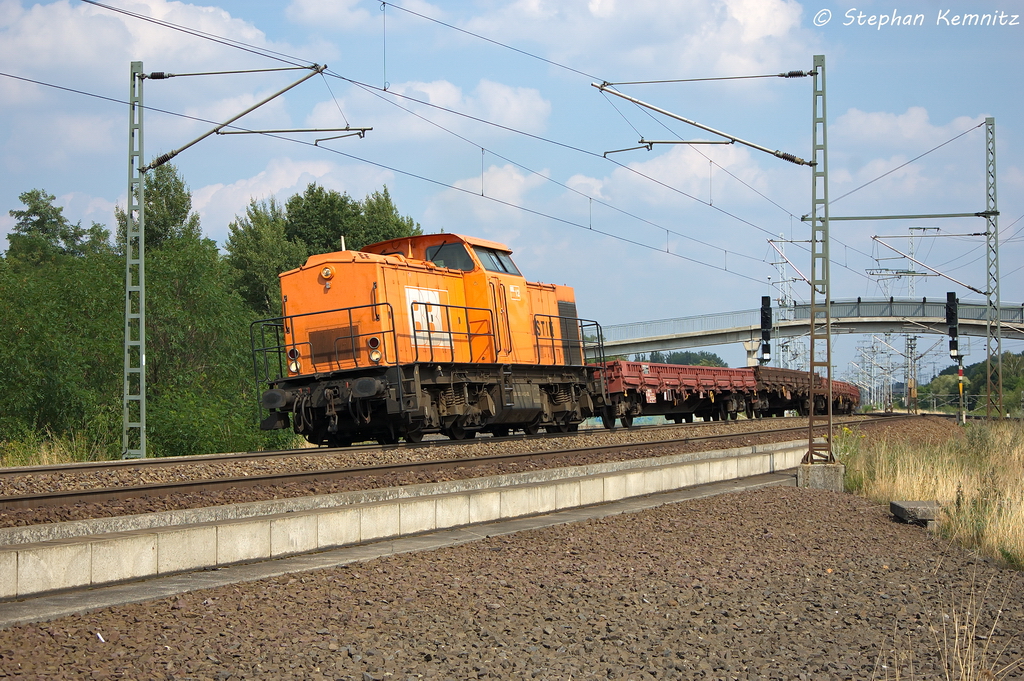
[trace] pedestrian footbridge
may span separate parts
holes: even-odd
[[[734,343],[752,344],[760,339],[760,309],[604,326],[604,347],[608,354],[621,355],[706,347]],[[945,300],[909,299],[894,299],[858,300],[838,300],[831,303],[832,329],[833,334],[861,334],[884,333],[913,334],[946,334]],[[798,304],[790,307],[774,308],[773,339],[809,335],[810,304]],[[983,303],[961,303],[959,307],[959,334],[963,336],[986,336],[987,306]],[[1024,340],[1024,304],[1004,302],[1001,306],[1001,325],[1003,339]]]

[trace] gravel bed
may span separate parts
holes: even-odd
[[[918,527],[891,522],[885,508],[851,495],[793,488],[772,488],[685,502],[646,511],[493,538],[436,551],[390,556],[350,566],[223,587],[0,631],[0,678],[339,679],[362,681],[393,679],[870,679],[1021,678],[1021,668],[1004,676],[946,674],[943,659],[956,653],[950,628],[955,619],[974,627],[967,643],[998,668],[1024,656],[1024,594],[1019,574],[976,559]]]
[[[407,485],[530,471],[538,469],[680,454],[798,439],[798,433],[748,432],[710,443],[704,442],[679,443],[655,448],[638,443],[639,447],[601,454],[571,453],[544,460],[481,465],[440,471],[358,475],[337,480],[295,482],[277,485],[257,485],[223,490],[175,494],[37,508],[0,510],[0,527],[11,527],[193,508]],[[868,423],[855,426],[859,431],[891,437],[897,434],[921,440],[947,439],[961,433],[953,422],[936,417],[923,417],[919,419]],[[559,446],[550,440],[528,441],[481,442],[471,447],[448,447],[415,451],[436,453],[440,449],[466,456],[469,449],[476,455],[508,453],[511,448],[520,451],[543,451]],[[651,431],[616,432],[555,440],[563,446],[595,446],[633,435],[646,436],[648,440],[665,438],[665,431],[658,430],[658,438],[651,437]],[[708,429],[725,427],[709,424]],[[691,431],[686,431],[689,437],[695,436]],[[427,455],[427,459],[442,458]]]
[[[485,437],[466,443],[407,448],[403,447],[366,450],[335,450],[331,453],[315,453],[318,449],[310,449],[309,455],[290,455],[271,458],[228,460],[209,459],[186,462],[171,466],[121,466],[97,470],[77,470],[73,464],[55,472],[39,472],[0,478],[0,496],[140,485],[182,481],[255,476],[291,472],[313,471],[417,461],[449,459],[611,445],[671,439],[675,437],[698,437],[731,433],[759,432],[802,425],[798,419],[769,419],[756,421],[716,422],[671,428],[644,429],[590,430],[563,437],[526,440]]]

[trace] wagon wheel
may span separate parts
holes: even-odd
[[[745,415],[748,420],[754,419],[754,411],[753,404],[749,399],[745,403]]]
[[[447,436],[452,440],[464,440],[469,438],[471,432],[475,435],[475,431],[469,431],[462,425],[460,419],[456,419],[447,429]]]
[[[404,434],[404,440],[408,443],[418,443],[423,441],[424,434],[421,426],[407,430]]]
[[[601,409],[600,414],[603,427],[610,430],[614,430],[615,426],[615,417],[613,409],[609,406],[606,406]]]
[[[541,416],[539,414],[532,422],[523,426],[523,430],[526,435],[535,435],[539,433],[540,427]]]
[[[632,414],[624,414],[619,417],[620,422],[624,428],[632,428],[633,424],[634,418]]]
[[[560,418],[556,417],[553,421],[552,425],[546,426],[546,431],[549,433],[564,433],[569,432],[571,417],[571,413],[566,413],[564,417]]]
[[[672,421],[676,424],[680,424],[683,423],[684,419],[684,415],[682,414],[675,414],[671,416]]]
[[[491,430],[493,437],[507,437],[511,430],[507,427],[496,427]]]

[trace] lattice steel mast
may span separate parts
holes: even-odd
[[[809,374],[811,387],[809,393],[808,449],[802,463],[833,463],[835,459],[832,449],[832,388],[830,283],[827,137],[825,79],[825,55],[815,55],[813,72],[812,191],[812,205],[809,217],[811,226],[810,321],[810,361]],[[825,414],[817,415],[815,406],[819,397],[824,398]],[[816,440],[815,429],[825,428],[824,441]],[[815,380],[816,370],[820,370],[821,382]]]
[[[1000,307],[998,237],[998,215],[996,181],[996,164],[995,119],[989,116],[985,121],[986,141],[986,263],[987,281],[986,290],[987,314],[986,320],[987,340],[986,371],[986,416],[991,419],[993,410],[998,418],[1003,418],[1005,414],[1003,407],[1001,305]]]
[[[141,61],[131,62],[130,79],[129,115],[128,193],[126,211],[125,251],[126,257],[125,282],[125,303],[122,458],[145,458],[146,450],[145,302],[145,212],[143,162],[143,65]]]

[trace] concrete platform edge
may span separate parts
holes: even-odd
[[[796,486],[795,470],[789,470],[758,475],[739,480],[720,481],[668,492],[558,511],[542,515],[504,520],[333,549],[321,552],[147,579],[143,581],[27,598],[19,601],[0,602],[0,629],[35,622],[42,622],[103,608],[170,597],[192,591],[260,580],[288,574],[331,568],[397,554],[437,549],[524,531],[645,510],[688,500],[773,486]]]

